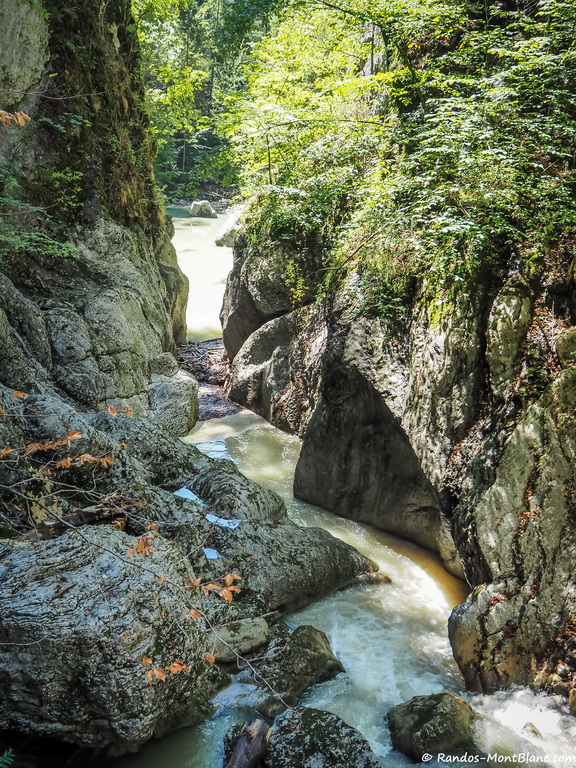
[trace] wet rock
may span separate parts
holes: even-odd
[[[242,599],[255,613],[260,614],[276,611],[282,614],[300,608],[349,583],[360,573],[379,568],[376,564],[324,530],[316,528],[302,528],[286,521],[281,523],[259,513],[250,519],[244,513],[239,525],[233,529],[212,524],[211,544],[222,556],[224,567],[229,564],[232,569],[237,562],[242,562]],[[212,478],[214,470],[207,477]]]
[[[141,564],[130,559],[126,553],[138,540],[106,526],[67,533],[58,539],[34,544],[0,542],[0,576],[3,585],[0,597],[0,678],[3,695],[0,701],[0,728],[54,738],[111,755],[132,751],[154,735],[159,736],[186,721],[202,719],[208,701],[219,685],[217,674],[205,663],[206,639],[197,622],[187,616],[181,601],[187,578],[193,577],[193,569],[176,546],[156,538],[154,552]],[[188,664],[189,671],[176,674],[166,673],[166,681],[148,685],[142,658],[150,658],[154,667],[164,668],[178,660]],[[167,579],[159,586],[157,578]]]
[[[321,631],[311,626],[303,625],[296,628],[292,634],[280,632],[266,649],[263,659],[256,662],[257,673],[256,680],[264,679],[268,685],[275,693],[257,708],[266,716],[273,718],[286,709],[297,704],[303,692],[311,686],[331,679],[346,670],[332,652],[327,636]]]
[[[569,693],[569,697],[568,700],[570,711],[572,715],[576,716],[576,688],[572,688]]]
[[[192,202],[189,209],[189,214],[191,217],[210,218],[216,218],[219,216],[208,200],[204,200]]]
[[[418,696],[405,703],[391,709],[388,713],[388,720],[394,748],[419,762],[425,754],[450,753],[459,748],[476,752],[472,731],[474,719],[474,711],[469,705],[457,696],[445,691],[431,696]]]
[[[391,584],[392,580],[387,574],[380,572],[369,572],[367,573],[361,574],[355,579],[355,583],[370,586],[374,585],[378,585]]]
[[[215,627],[214,636],[215,634],[214,646],[219,662],[229,663],[237,661],[238,657],[255,650],[267,643],[270,637],[270,627],[264,618],[259,617],[252,619],[244,619],[221,626]]]
[[[381,768],[381,765],[364,737],[334,714],[307,708],[295,708],[289,710],[276,721],[271,733],[266,761],[268,768],[341,768]]]
[[[294,488],[295,496],[313,504],[321,505],[340,515],[362,521],[409,539],[440,553],[446,565],[457,570],[458,559],[438,497],[426,477],[403,429],[372,384],[355,368],[334,356],[330,361],[322,381],[319,403],[308,424],[295,475]]]

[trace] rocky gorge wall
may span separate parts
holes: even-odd
[[[0,0],[0,110],[26,112],[31,122],[0,129],[0,505],[0,749],[32,750],[31,762],[116,755],[136,750],[147,740],[211,715],[211,696],[229,682],[228,667],[216,669],[216,648],[228,664],[269,641],[275,619],[378,567],[324,530],[300,528],[289,522],[282,499],[243,477],[230,462],[211,460],[179,439],[197,419],[197,381],[179,368],[173,353],[185,337],[186,286],[155,196],[138,52],[129,0],[108,0],[35,3]]]
[[[450,621],[450,635],[456,659],[471,690],[490,692],[520,682],[575,698],[576,656],[573,652],[576,585],[572,571],[576,432],[574,419],[575,295],[568,252],[553,255],[542,274],[535,276],[514,265],[495,270],[476,285],[452,297],[432,296],[423,284],[405,313],[388,322],[363,313],[361,292],[353,275],[329,303],[293,309],[287,289],[270,308],[262,307],[258,293],[279,260],[270,244],[260,244],[240,239],[222,313],[225,341],[233,361],[232,397],[261,414],[281,428],[302,435],[303,447],[295,478],[295,495],[346,516],[367,522],[439,552],[448,570],[466,577],[473,589],[469,599],[455,610]],[[283,274],[276,272],[276,285],[284,284]]]
[[[181,273],[153,191],[150,144],[134,41],[125,36],[131,12],[127,3],[47,5],[43,13],[32,4],[3,0],[0,5],[1,47],[10,54],[3,58],[0,108],[23,111],[32,118],[26,127],[9,126],[0,133],[0,162],[2,169],[4,235],[2,239],[0,309],[0,382],[23,391],[39,392],[54,388],[86,407],[128,406],[140,413],[156,407],[160,389],[186,390],[182,397],[192,402],[195,385],[166,358],[185,337],[186,277]],[[195,418],[193,411],[181,416],[178,428],[184,434]]]

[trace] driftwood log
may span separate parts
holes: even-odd
[[[256,719],[251,722],[244,725],[237,739],[231,756],[225,768],[257,768],[261,763],[266,753],[268,744],[267,739],[269,728],[267,723],[259,719]]]
[[[109,507],[96,507],[86,508],[74,513],[50,520],[44,521],[36,525],[35,529],[24,534],[19,538],[30,541],[51,539],[61,535],[69,529],[100,522],[117,522],[119,527],[123,527],[126,521],[126,513],[121,510]]]

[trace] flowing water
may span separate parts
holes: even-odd
[[[177,251],[180,267],[189,279],[189,295],[187,313],[188,340],[197,341],[219,337],[222,333],[219,315],[226,278],[232,266],[232,248],[215,246],[215,239],[228,218],[229,213],[219,213],[217,219],[192,218],[188,214],[188,207],[180,206],[167,207],[166,213],[172,217],[175,228],[173,243]]]
[[[496,748],[525,755],[519,764],[544,755],[561,757],[576,756],[576,727],[560,698],[536,696],[523,689],[492,696],[466,696],[460,674],[453,660],[447,637],[447,620],[451,609],[466,597],[467,586],[445,572],[436,556],[362,524],[338,518],[320,509],[292,499],[292,478],[301,445],[298,439],[279,431],[251,412],[243,411],[236,415],[200,423],[187,439],[211,456],[230,459],[250,478],[278,492],[285,500],[292,520],[300,524],[321,526],[378,562],[382,571],[392,579],[390,584],[354,586],[338,592],[284,619],[291,628],[309,623],[327,633],[333,650],[343,664],[347,672],[309,690],[304,704],[333,712],[359,730],[368,740],[386,768],[409,765],[410,760],[392,750],[385,717],[389,708],[416,695],[434,693],[447,689],[465,697],[485,715],[482,738],[486,752]],[[175,768],[221,768],[223,760],[222,737],[233,723],[242,721],[250,704],[250,690],[238,683],[217,696],[215,717],[199,727],[183,729],[153,744],[148,744],[137,756],[119,761],[116,768],[157,768],[159,763]],[[183,270],[190,269],[199,295],[204,295],[210,285],[218,285],[220,293],[212,318],[217,316],[223,287],[210,259],[195,258],[199,247],[198,226],[177,222],[177,246],[184,249]],[[194,307],[190,307],[189,326],[201,336],[208,313],[200,301],[197,321]],[[221,223],[209,220],[201,226],[202,238],[213,237]],[[210,327],[209,335],[218,335],[218,327]],[[194,232],[194,244],[187,241],[187,234]],[[209,286],[201,290],[203,279]]]

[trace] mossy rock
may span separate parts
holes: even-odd
[[[267,768],[345,768],[382,768],[366,739],[356,730],[332,713],[306,708],[292,708],[277,720],[271,734],[266,763]]]
[[[395,707],[388,712],[388,720],[394,748],[411,758],[420,761],[425,753],[436,754],[440,752],[448,753],[458,749],[468,749],[475,751],[471,730],[474,720],[474,711],[466,702],[451,693],[445,691],[434,695],[414,697],[409,701]]]

